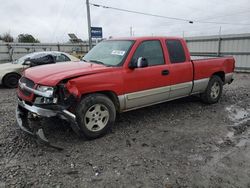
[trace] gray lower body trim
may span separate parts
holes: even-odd
[[[119,104],[120,108],[120,110],[119,108],[120,112],[121,112],[125,110],[126,108],[125,95],[119,95],[118,98],[119,102],[120,106]]]
[[[193,83],[191,80],[190,82],[180,83],[181,84],[172,85],[171,88],[169,99],[173,99],[189,95],[190,94],[192,89]]]
[[[174,85],[156,88],[137,92],[130,93],[118,96],[118,97],[120,104],[120,111],[127,111],[144,107],[176,99],[184,97],[191,95],[202,93],[206,90],[207,87],[209,82],[209,78],[203,78],[205,79],[201,79],[183,83],[178,84]],[[229,83],[232,81],[233,77],[233,73],[229,73],[225,75],[225,83]]]
[[[203,93],[206,89],[208,85],[209,79],[209,78],[205,78],[205,79],[194,80],[193,82],[193,86],[192,93],[190,94],[194,94]]]
[[[167,87],[161,87],[147,90],[125,94],[125,107],[126,109],[135,108],[142,106],[149,105],[147,104],[155,103],[168,99],[170,91],[170,86],[165,86]]]
[[[138,106],[133,108],[125,109],[125,108],[119,112],[125,112],[134,110],[149,106],[150,106],[162,103],[170,101],[181,98],[189,96],[190,95],[185,95],[187,96],[182,96],[169,99],[168,99],[161,101],[153,103],[149,103],[145,105],[141,106]],[[125,95],[119,95],[124,98],[125,98]]]
[[[120,111],[126,111],[143,107],[163,102],[183,97],[190,95],[192,88],[193,83],[191,82],[187,82],[185,83],[184,83],[168,86],[151,89],[137,92],[130,93],[123,95],[118,96],[118,97],[120,104]]]

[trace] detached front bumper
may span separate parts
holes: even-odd
[[[16,109],[16,118],[18,126],[24,131],[29,134],[37,138],[47,145],[58,149],[62,149],[61,148],[51,145],[46,137],[45,138],[44,132],[39,120],[41,118],[48,118],[57,116],[68,121],[69,122],[71,127],[74,131],[76,134],[80,136],[81,132],[76,121],[76,116],[72,113],[60,106],[59,107],[58,105],[56,109],[51,109],[39,107],[34,105],[30,105],[26,103],[22,100],[18,99],[18,105]],[[34,119],[38,120],[35,127],[31,127],[29,122],[30,119]],[[35,118],[30,118],[30,115],[37,117]]]

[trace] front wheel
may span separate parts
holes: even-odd
[[[223,87],[223,83],[220,77],[216,75],[215,75],[213,76],[212,76],[209,82],[205,92],[201,94],[201,98],[203,102],[210,104],[217,103],[219,100],[222,94]]]
[[[18,80],[19,80],[21,76],[19,74],[15,73],[9,73],[11,74],[6,74],[8,75],[4,76],[3,81],[3,83],[6,87],[11,88],[16,88],[18,85]]]
[[[114,123],[116,115],[116,112],[115,107],[113,103],[109,98],[102,94],[92,94],[83,98],[79,104],[78,105],[76,111],[77,122],[80,128],[84,134],[88,139],[92,139],[97,138],[105,134],[111,127]]]

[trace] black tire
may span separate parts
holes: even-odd
[[[205,92],[201,94],[201,98],[204,103],[211,104],[217,103],[221,97],[223,88],[223,83],[220,77],[216,75],[213,75],[210,79],[210,80],[206,89]],[[214,87],[218,88],[215,91]]]
[[[9,88],[16,88],[18,86],[18,82],[21,76],[19,74],[15,73],[10,73],[6,75],[5,75],[3,79],[3,85]]]
[[[91,94],[84,97],[77,106],[76,111],[76,116],[77,122],[81,130],[86,138],[90,139],[94,139],[102,136],[111,128],[115,121],[116,115],[116,111],[114,103],[106,96],[102,94]],[[99,105],[100,107],[100,113],[96,115],[97,110],[96,109]],[[102,126],[105,124],[105,126],[99,130],[97,129],[101,127],[99,125],[100,121]],[[109,117],[102,117],[105,115],[99,115],[102,114],[107,114],[108,112]],[[89,126],[92,126],[92,122],[94,124],[91,130],[90,130]],[[90,113],[91,114],[91,118],[88,118]],[[93,113],[96,116],[92,118]]]

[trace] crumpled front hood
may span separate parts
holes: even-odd
[[[54,86],[61,81],[68,78],[71,78],[84,75],[107,71],[113,68],[102,65],[96,64],[94,64],[80,61],[78,62],[74,62],[60,63],[47,65],[39,66],[27,69],[24,73],[24,76],[32,80],[36,83],[38,84],[50,86]]]

